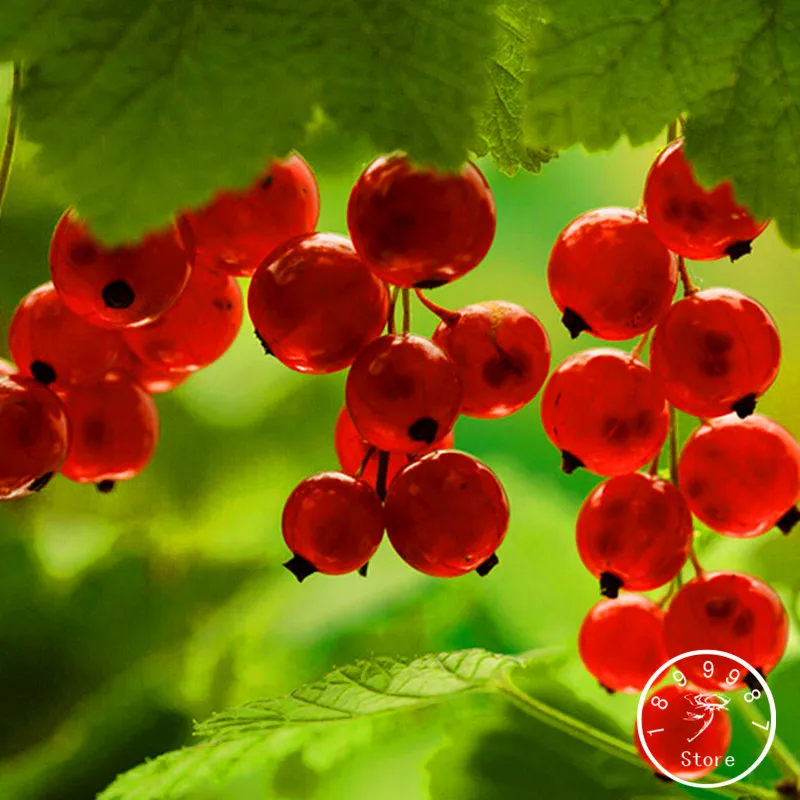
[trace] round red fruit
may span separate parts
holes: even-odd
[[[174,304],[186,285],[194,258],[193,243],[184,225],[180,232],[176,226],[147,236],[135,245],[107,248],[94,238],[74,211],[67,210],[55,228],[50,247],[50,264],[53,283],[68,307],[75,313],[97,326],[107,328],[123,328],[152,322]]]
[[[402,559],[416,570],[435,577],[455,577],[476,569],[482,576],[497,563],[495,552],[505,537],[509,519],[509,510],[506,495],[498,479],[488,467],[470,455],[459,451],[449,450],[433,452],[418,459],[401,471],[395,478],[388,492],[385,504],[386,530],[392,545]]]
[[[581,466],[598,475],[615,476],[630,473],[649,463],[661,449],[668,431],[668,404],[657,381],[645,364],[627,353],[611,349],[595,349],[576,354],[565,360],[553,373],[545,386],[541,402],[541,413],[545,432],[562,454],[564,472],[570,473]]]
[[[696,180],[691,166],[685,156],[683,139],[677,139],[664,149],[651,167],[645,186],[644,197],[645,212],[655,234],[673,252],[693,260],[715,260],[727,255],[733,260],[750,252],[750,243],[768,226],[768,221],[758,221],[742,206],[736,203],[731,183],[726,181],[709,190],[704,189]]]
[[[184,214],[184,219],[190,224],[194,236],[198,266],[215,269],[225,274],[236,276],[251,276],[259,265],[274,249],[295,236],[313,231],[319,217],[320,203],[318,187],[312,170],[300,155],[293,154],[284,160],[277,161],[248,188],[241,191],[224,191],[217,194],[207,206]]]
[[[623,596],[615,600],[604,600],[595,605],[585,617],[580,630],[578,644],[580,656],[586,668],[606,690],[628,693],[638,693],[642,691],[650,678],[667,659],[663,643],[663,612],[655,603],[641,596],[633,594]]]
[[[666,313],[674,296],[677,280],[677,266],[674,258],[656,237],[646,219],[633,210],[613,207],[590,211],[573,220],[559,235],[551,252],[548,264],[548,282],[552,297],[563,314],[562,320],[574,339],[584,330],[603,340],[626,340],[641,334],[653,327]]]
[[[422,453],[452,429],[460,410],[462,389],[455,364],[443,351],[429,340],[412,334],[390,334],[375,340],[361,352],[348,374],[346,385],[346,404],[354,425],[364,439],[380,450],[405,453]]]
[[[795,504],[800,496],[800,447],[792,435],[776,422],[757,414],[742,420],[732,414],[707,421],[692,433],[685,443],[678,466],[680,485],[692,513],[713,530],[734,537],[750,537],[760,535],[776,525],[787,534],[800,518]]]
[[[456,173],[443,173],[413,166],[405,155],[397,154],[377,158],[365,169],[351,191],[347,213],[348,227],[355,247],[361,257],[381,279],[401,287],[434,288],[463,276],[482,261],[493,241],[496,224],[495,207],[492,192],[480,170],[471,163],[465,165]]]
[[[691,514],[680,492],[670,482],[649,475],[635,473],[612,478],[600,484],[588,496],[580,510],[577,523],[577,545],[580,556],[587,569],[600,580],[602,594],[615,598],[620,588],[630,591],[648,591],[666,584],[676,576],[685,562],[692,542],[693,532]]]
[[[163,366],[143,361],[124,344],[118,359],[115,365],[115,369],[125,373],[139,384],[150,394],[155,394],[168,392],[182,384],[191,376],[193,372],[170,370]]]
[[[780,340],[775,324],[768,312],[756,301],[732,289],[716,288],[697,292],[677,302],[657,327],[651,348],[651,369],[662,382],[668,401],[686,413],[703,418],[720,416],[734,411],[742,418],[753,412],[757,400],[775,380],[780,360]]]
[[[389,298],[385,284],[374,275],[357,255],[348,239],[330,233],[314,233],[291,241],[271,254],[258,268],[250,285],[248,300],[249,314],[264,347],[285,365],[299,372],[320,374],[338,371],[350,365],[367,344],[380,335],[388,316]]]

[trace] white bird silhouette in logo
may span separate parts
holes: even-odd
[[[708,727],[711,723],[717,710],[727,711],[727,706],[730,702],[729,698],[717,694],[699,693],[686,695],[686,699],[694,709],[687,712],[687,716],[684,719],[688,721],[703,721],[703,725],[695,735],[690,738],[687,738],[687,742],[692,742],[702,734]]]

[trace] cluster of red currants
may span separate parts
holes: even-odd
[[[251,275],[266,256],[287,239],[314,229],[319,215],[319,195],[313,172],[301,157],[295,155],[275,163],[246,191],[220,193],[204,208],[182,214],[168,230],[157,232],[130,246],[107,248],[97,241],[74,211],[68,209],[56,226],[50,246],[51,281],[33,290],[18,304],[9,329],[9,350],[16,366],[3,361],[0,372],[0,499],[17,498],[42,489],[57,471],[73,481],[96,484],[102,492],[139,473],[151,459],[158,436],[158,414],[151,395],[170,390],[219,358],[234,341],[243,320],[243,300],[237,277]]]
[[[610,691],[639,692],[666,659],[689,651],[711,649],[733,653],[765,675],[779,662],[787,642],[787,615],[776,592],[759,580],[743,573],[704,573],[693,549],[693,515],[712,530],[729,537],[754,537],[776,526],[786,534],[798,520],[797,500],[800,495],[800,447],[786,429],[754,412],[756,401],[777,377],[781,345],[773,319],[758,302],[729,288],[695,289],[683,259],[711,260],[750,252],[750,241],[766,228],[736,203],[729,183],[707,190],[698,185],[677,138],[658,156],[647,177],[642,211],[610,207],[585,213],[567,226],[554,245],[547,270],[551,293],[573,338],[583,331],[610,342],[642,335],[632,353],[602,347],[573,355],[555,369],[543,391],[541,409],[545,432],[561,452],[566,473],[582,467],[607,479],[591,492],[577,515],[577,545],[583,563],[598,580],[605,599],[589,611],[580,631],[579,650],[587,669]],[[708,676],[699,657],[684,670],[691,685],[669,689],[688,695],[698,689],[757,688],[754,675],[737,675],[733,682]],[[712,770],[707,764],[682,765],[664,737],[649,743],[657,759],[677,777],[695,778]],[[677,457],[675,409],[702,420]],[[731,736],[726,716],[705,739],[724,754]],[[670,433],[670,480],[660,477],[657,459]],[[617,597],[619,591],[643,592],[671,584],[659,603],[635,593]],[[697,575],[684,585],[680,573],[688,557]],[[652,330],[649,367],[640,359]],[[679,277],[686,296],[672,304]]]
[[[300,581],[311,573],[342,574],[365,570],[386,532],[397,554],[412,567],[431,576],[454,577],[474,570],[484,576],[497,562],[496,551],[506,533],[510,513],[503,487],[489,468],[470,455],[453,449],[453,427],[460,414],[481,418],[502,418],[522,408],[537,395],[549,371],[550,353],[548,337],[536,317],[518,305],[491,300],[448,311],[427,299],[420,291],[444,285],[469,272],[483,260],[493,240],[496,222],[493,195],[481,172],[472,163],[449,175],[418,167],[400,154],[377,158],[364,170],[351,191],[347,212],[350,239],[320,232],[294,239],[271,254],[257,270],[247,298],[251,318],[265,349],[290,368],[307,373],[328,373],[348,367],[344,406],[336,423],[335,446],[342,470],[315,474],[299,484],[286,501],[282,522],[284,539],[294,556],[286,565]],[[430,339],[409,333],[411,290],[441,321]],[[402,330],[395,327],[395,306],[402,299]]]

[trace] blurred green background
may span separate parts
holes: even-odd
[[[296,483],[311,472],[336,467],[331,431],[343,397],[343,375],[304,378],[264,356],[247,325],[233,348],[222,360],[158,402],[163,431],[156,457],[144,474],[107,496],[58,478],[41,496],[0,506],[0,797],[4,800],[80,800],[90,798],[120,772],[155,754],[190,741],[191,721],[233,704],[291,689],[333,667],[370,654],[406,655],[476,646],[512,653],[561,644],[573,653],[578,625],[597,595],[596,582],[582,569],[573,542],[576,509],[596,479],[584,474],[562,476],[557,453],[542,433],[537,402],[505,421],[460,420],[456,428],[457,446],[487,462],[500,476],[510,496],[512,521],[499,566],[487,579],[433,580],[410,571],[384,542],[367,578],[314,576],[301,586],[280,565],[287,555],[279,529],[282,502]],[[585,210],[602,205],[638,205],[645,171],[657,150],[655,143],[634,151],[623,145],[604,155],[571,150],[545,167],[541,176],[522,174],[511,180],[482,163],[497,198],[497,240],[482,267],[434,295],[437,302],[454,307],[479,300],[507,298],[538,314],[551,336],[554,364],[594,340],[570,342],[546,289],[545,266],[550,246],[563,225]],[[416,799],[428,796],[424,762],[448,736],[446,726],[433,722],[367,745],[329,772],[318,774],[299,758],[288,759],[268,781],[207,794],[214,798],[285,797]],[[759,407],[799,435],[800,340],[797,307],[800,285],[800,255],[789,252],[769,229],[747,259],[691,266],[699,286],[728,285],[758,297],[772,312],[782,333],[785,354],[779,379]],[[62,210],[31,164],[32,147],[22,144],[0,228],[0,326],[2,341],[17,300],[48,277],[47,250],[51,230]],[[708,568],[741,567],[773,583],[795,616],[800,543],[773,532],[746,543],[708,536],[701,558]],[[322,203],[321,229],[346,232],[344,207],[355,174],[335,171],[321,148],[318,164]],[[564,677],[581,697],[631,727],[636,698],[606,696],[573,660]],[[784,666],[773,678],[779,711],[798,705],[794,666],[798,648],[796,623]],[[800,746],[800,722],[784,712],[778,733],[793,746]],[[434,319],[417,305],[413,313],[413,329],[428,335]]]

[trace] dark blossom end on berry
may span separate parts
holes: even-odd
[[[291,559],[282,565],[294,575],[298,582],[302,583],[306,578],[318,570],[306,559],[298,555],[294,555]]]

